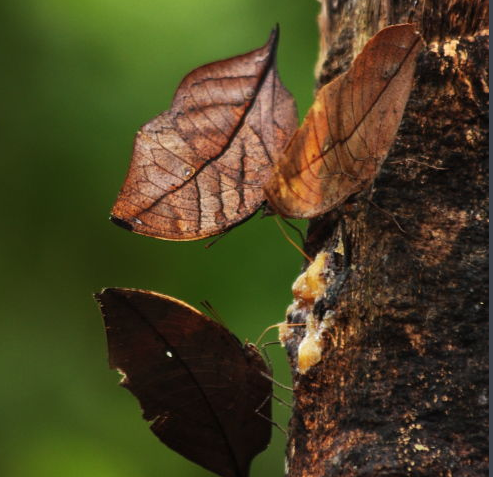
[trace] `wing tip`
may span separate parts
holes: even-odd
[[[267,44],[271,50],[275,50],[277,47],[279,41],[280,29],[279,23],[276,23],[274,27],[271,30]]]
[[[132,224],[125,220],[112,214],[111,216],[110,214],[109,220],[116,225],[122,228],[131,232],[135,229],[134,228]]]

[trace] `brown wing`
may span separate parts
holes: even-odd
[[[110,368],[118,369],[124,376],[121,383],[139,399],[145,419],[151,422],[151,430],[168,446],[194,462],[224,477],[247,477],[251,460],[268,445],[271,435],[271,424],[256,411],[264,402],[263,413],[270,418],[271,383],[260,374],[269,370],[256,350],[249,346],[244,349],[238,339],[223,327],[188,305],[173,298],[151,292],[130,289],[108,288],[97,296],[105,322],[109,353]]]
[[[161,114],[142,127],[136,136],[133,155],[128,174],[112,211],[112,221],[137,233],[170,240],[195,240],[221,233],[255,213],[265,199],[262,189],[272,170],[272,157],[282,151],[297,127],[297,115],[293,98],[283,86],[276,71],[275,58],[278,36],[277,28],[265,46],[249,53],[200,67],[186,76],[176,91],[171,109]]]
[[[302,125],[296,132],[282,155],[269,183],[265,187],[265,193],[274,210],[283,216],[297,218],[312,218],[335,208],[351,195],[361,190],[373,181],[393,142],[405,108],[412,85],[417,56],[423,45],[421,38],[412,24],[406,24],[387,27],[374,36],[365,46],[348,71],[320,89]]]

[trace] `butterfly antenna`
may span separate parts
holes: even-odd
[[[271,330],[272,329],[277,328],[282,324],[280,323],[272,325],[271,325],[266,328],[261,334],[255,343],[255,345],[258,349],[259,345],[259,344],[267,332]]]
[[[218,311],[216,310],[208,300],[205,300],[200,302],[200,303],[209,313],[213,319],[215,321],[225,326],[225,323]]]
[[[261,347],[260,344],[261,341],[267,332],[271,330],[271,329],[278,328],[281,326],[293,327],[300,326],[306,326],[305,323],[287,323],[281,322],[283,323],[279,323],[272,325],[268,326],[261,334],[257,340],[255,344],[257,347]],[[274,344],[274,342],[272,343],[268,343],[270,344]]]
[[[261,352],[266,361],[269,368],[272,373],[272,361],[267,350],[267,346],[274,345],[278,345],[282,343],[279,340],[265,343],[260,345],[262,339],[269,330],[283,326],[291,327],[298,326],[306,326],[305,323],[292,323],[288,324],[284,323],[280,323],[269,326],[265,329],[257,340],[255,346],[260,349]]]
[[[303,233],[300,229],[285,218],[281,216],[281,220],[288,226],[294,230],[299,235],[301,242],[305,243],[305,237]]]
[[[303,249],[291,239],[282,226],[277,216],[275,216],[275,219],[276,223],[284,236],[288,242],[298,250],[304,257],[306,259],[311,263],[313,262],[313,259],[303,251]],[[295,227],[291,224],[288,224],[293,227]]]
[[[211,247],[224,237],[230,232],[230,230],[226,230],[228,231],[222,233],[215,238],[210,242],[204,245],[204,248],[207,249],[211,248]]]

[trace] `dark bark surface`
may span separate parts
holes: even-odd
[[[395,143],[372,189],[353,198],[343,207],[311,222],[305,248],[312,257],[321,252],[308,281],[303,276],[304,292],[295,289],[295,301],[288,311],[287,322],[309,322],[309,326],[290,328],[283,336],[293,371],[295,407],[290,427],[287,455],[290,476],[485,476],[488,469],[488,312],[488,249],[487,140],[488,124],[488,4],[486,0],[323,1],[319,23],[321,30],[321,58],[316,70],[319,87],[346,69],[371,35],[386,25],[414,20],[427,45],[418,62],[415,84]]]

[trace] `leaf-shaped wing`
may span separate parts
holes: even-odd
[[[411,23],[387,27],[375,35],[365,46],[348,71],[320,89],[302,125],[296,132],[280,159],[270,181],[265,187],[265,193],[274,210],[283,216],[297,218],[312,218],[335,208],[351,195],[361,190],[373,181],[393,142],[403,114],[413,82],[416,58],[423,44],[420,36]]]
[[[112,211],[112,221],[137,233],[170,240],[195,240],[221,233],[255,213],[265,199],[262,188],[270,176],[273,157],[283,150],[297,126],[297,114],[293,98],[283,86],[277,73],[275,59],[278,37],[277,28],[265,46],[246,54],[200,67],[186,76],[176,91],[171,109],[161,114],[142,127],[136,136],[133,155],[128,174]]]
[[[243,347],[236,337],[223,327],[188,305],[173,298],[147,291],[115,288],[107,288],[97,296],[105,322],[109,352],[110,367],[117,369],[124,375],[121,383],[139,399],[145,419],[151,422],[151,429],[166,445],[198,464],[224,477],[247,477],[252,458],[267,447],[271,436],[271,424],[265,417],[270,418],[272,385],[261,373],[268,373],[267,367],[256,349],[250,345]]]

